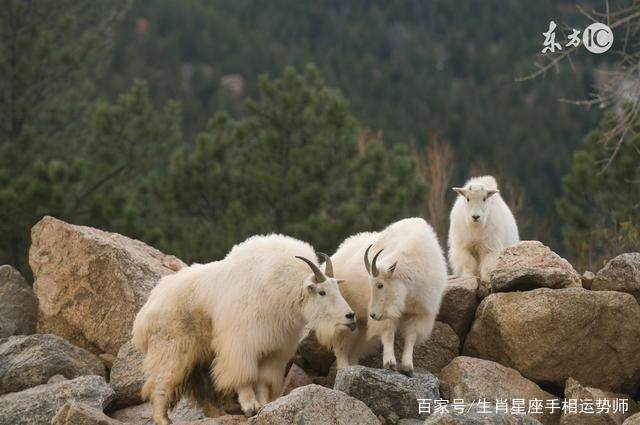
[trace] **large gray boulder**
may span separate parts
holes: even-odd
[[[449,277],[448,283],[437,318],[438,321],[448,324],[456,333],[461,341],[463,341],[471,326],[479,301],[477,294],[478,288],[478,280],[474,277],[461,277],[455,278]]]
[[[281,397],[263,407],[256,416],[249,419],[249,425],[273,425],[296,424],[331,425],[370,425],[381,424],[373,413],[363,402],[340,391],[334,390],[313,384],[294,389],[289,395]]]
[[[16,335],[23,335],[35,333],[37,318],[37,300],[33,291],[18,271],[14,268],[8,265],[0,266],[0,338]]]
[[[12,336],[8,338],[0,339],[0,394],[19,391],[42,384],[47,383],[50,378],[56,375],[61,375],[68,379],[74,378],[85,375],[94,375],[105,376],[105,368],[98,357],[83,349],[75,346],[58,336],[49,334],[35,334],[29,335]]]
[[[119,421],[132,425],[155,425],[153,418],[153,410],[150,403],[146,403],[135,406],[127,407],[110,413],[111,417]],[[186,423],[203,419],[206,419],[204,412],[198,407],[193,404],[184,396],[168,413],[169,418],[175,423]]]
[[[459,355],[460,349],[460,341],[457,335],[449,325],[440,322],[436,322],[431,335],[427,340],[415,346],[413,356],[414,372],[421,373],[437,373],[452,360]],[[374,353],[365,357],[360,361],[360,364],[372,368],[382,368],[382,349],[381,347]],[[399,359],[402,352],[402,338],[396,336],[394,347],[396,358]]]
[[[334,389],[341,391],[364,402],[377,416],[384,418],[386,422],[394,423],[403,418],[423,418],[427,416],[419,413],[418,399],[434,400],[440,398],[438,379],[430,374],[416,374],[411,378],[396,372],[384,369],[375,369],[362,366],[352,366],[338,371],[335,382]]]
[[[68,402],[57,413],[52,420],[51,425],[124,425],[123,423],[109,417],[103,413],[101,409],[98,409],[83,403],[72,402]]]
[[[631,294],[640,304],[640,253],[635,252],[633,253],[627,253],[619,255],[608,262],[596,275],[591,284],[591,289],[597,291],[608,290],[624,292]]]
[[[538,241],[522,241],[515,245],[505,248],[498,257],[494,270],[490,273],[490,280],[491,292],[502,292],[522,290],[545,287],[556,289],[582,286],[581,278],[569,262]]]
[[[572,377],[584,384],[605,390],[630,393],[640,386],[640,306],[631,295],[612,291],[592,291],[580,288],[572,288],[555,290],[544,288],[523,292],[497,293],[485,298],[479,307],[475,321],[465,343],[464,355],[492,360],[517,370],[524,376],[538,383],[554,384],[561,389],[567,378]]]
[[[116,393],[116,397],[113,404],[116,408],[137,405],[143,403],[140,393],[145,381],[145,377],[142,368],[142,364],[144,357],[135,347],[131,341],[121,346],[110,372],[110,384]]]
[[[455,359],[438,374],[440,381],[440,390],[443,398],[449,400],[460,399],[470,402],[476,400],[506,400],[510,401],[516,399],[524,400],[525,405],[528,406],[530,400],[545,400],[558,399],[555,396],[542,390],[537,384],[525,378],[517,371],[492,361],[469,357],[461,356]],[[543,414],[532,416],[544,424],[557,424],[560,417],[560,411],[551,414],[546,409]]]
[[[79,402],[102,411],[114,397],[114,392],[107,384],[102,376],[83,376],[75,379],[51,384],[40,385],[29,389],[0,396],[0,425],[50,425],[53,418],[63,405],[69,402]]]
[[[111,233],[88,227],[72,225],[48,216],[37,223],[31,230],[32,243],[29,254],[29,262],[35,277],[34,290],[38,300],[38,331],[42,333],[53,333],[61,336],[76,345],[98,354],[105,352],[116,355],[120,347],[129,340],[135,315],[147,299],[149,293],[161,277],[174,272],[178,260],[140,242],[115,233]]]

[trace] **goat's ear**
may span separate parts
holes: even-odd
[[[488,190],[487,193],[487,198],[488,198],[497,193],[499,193],[499,190]]]
[[[316,285],[317,284],[313,283],[313,278],[311,277],[305,281],[304,286],[308,292],[312,294],[316,292]]]
[[[465,188],[453,187],[452,190],[453,190],[459,194],[460,196],[465,197],[466,197],[466,190]]]
[[[397,265],[397,261],[396,260],[387,270],[387,275],[388,277],[392,277],[395,271]]]

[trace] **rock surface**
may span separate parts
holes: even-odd
[[[395,423],[402,418],[423,418],[427,415],[420,415],[418,411],[418,399],[427,399],[434,400],[440,398],[437,378],[430,374],[416,374],[411,379],[397,372],[384,369],[375,369],[362,366],[352,366],[338,371],[333,389],[341,391],[365,403],[377,416],[382,417],[388,422]]]
[[[469,357],[461,356],[456,358],[438,374],[440,381],[440,389],[442,397],[447,400],[462,399],[468,402],[484,399],[489,401],[521,399],[525,399],[525,405],[529,406],[529,400],[537,399],[542,401],[558,398],[553,395],[544,391],[535,383],[525,378],[517,371],[491,361]],[[558,422],[560,413],[551,415],[546,411],[546,415],[535,415],[534,418],[545,424],[553,424]]]
[[[83,403],[69,402],[64,405],[53,418],[51,425],[123,425],[123,423],[108,417],[100,410]]]
[[[114,392],[107,384],[103,378],[98,376],[85,376],[53,384],[40,385],[29,389],[0,396],[0,425],[50,425],[53,418],[62,406],[69,402],[81,402],[91,407],[102,410],[107,406],[114,396]]]
[[[145,381],[145,377],[142,371],[142,364],[144,357],[135,347],[131,341],[122,345],[114,362],[110,374],[110,384],[116,393],[116,397],[113,403],[116,408],[137,405],[143,403],[140,393]]]
[[[444,323],[436,322],[432,334],[429,339],[414,347],[414,371],[418,373],[437,373],[452,360],[459,355],[460,340],[456,334],[450,326]],[[375,353],[362,359],[360,363],[365,366],[375,368],[382,368],[382,348],[380,347]],[[397,359],[400,359],[402,351],[402,339],[396,336],[394,347]]]
[[[124,408],[111,413],[110,416],[115,419],[128,424],[137,425],[156,425],[152,419],[153,413],[152,406],[148,402],[140,405]],[[201,409],[191,404],[186,398],[182,398],[174,408],[169,411],[169,418],[175,423],[188,422],[207,418]]]
[[[636,252],[634,253],[627,253],[619,255],[608,262],[596,275],[591,285],[591,289],[599,291],[604,290],[610,290],[624,292],[628,293],[634,296],[640,304],[640,253]]]
[[[143,243],[120,235],[88,227],[72,225],[48,216],[33,226],[31,233],[32,243],[29,254],[29,261],[35,277],[34,290],[39,302],[38,321],[38,332],[57,334],[72,342],[97,354],[107,352],[116,355],[120,346],[129,341],[132,324],[136,313],[146,300],[149,293],[161,277],[174,272],[164,264],[175,259]]]
[[[522,241],[515,245],[505,248],[498,257],[495,267],[490,276],[491,292],[504,292],[546,287],[554,289],[573,287],[582,287],[581,278],[568,261],[562,258],[539,241]]]
[[[638,411],[638,406],[633,400],[629,400],[629,413],[625,415],[623,412],[613,412],[613,405],[615,399],[630,399],[625,395],[606,392],[596,388],[585,387],[575,380],[571,378],[567,380],[565,387],[565,398],[569,400],[577,400],[579,405],[586,401],[592,403],[593,409],[593,413],[563,413],[560,422],[561,425],[620,425],[626,417]],[[610,400],[611,406],[610,411],[597,413],[596,400],[606,400]]]
[[[304,370],[294,363],[292,363],[290,368],[287,374],[284,382],[282,391],[282,395],[286,395],[296,388],[311,384],[313,383],[312,379],[308,376]]]
[[[33,291],[18,271],[14,268],[8,265],[0,266],[0,338],[16,335],[25,335],[34,333],[36,328],[37,318],[37,300]]]
[[[437,319],[439,321],[448,324],[456,333],[461,341],[463,341],[471,326],[479,302],[477,294],[478,286],[477,278],[472,277],[464,278],[450,278],[445,292]]]
[[[624,421],[623,425],[640,425],[640,413],[637,413],[628,418]]]
[[[329,350],[320,345],[313,330],[309,330],[298,346],[297,353],[297,358],[302,361],[302,364],[298,363],[301,368],[310,368],[323,375],[327,374],[331,366],[335,360],[334,354]]]
[[[423,425],[539,425],[542,423],[528,416],[522,415],[515,415],[493,412],[489,413],[477,409],[461,414],[451,410],[435,413],[428,417]]]
[[[569,377],[577,379],[584,384],[612,391],[632,392],[640,383],[640,307],[633,297],[627,294],[610,291],[595,292],[579,288],[573,288],[554,290],[544,288],[531,291],[493,294],[483,300],[478,309],[475,321],[465,343],[464,355],[492,360],[517,370],[524,376],[538,383],[549,383],[561,388]]]
[[[313,384],[295,389],[288,395],[280,398],[264,406],[257,415],[249,419],[249,424],[254,425],[310,424],[319,425],[370,425],[381,424],[378,419],[364,403],[342,392],[326,388],[318,385]]]
[[[98,357],[83,349],[74,346],[65,340],[55,335],[47,334],[13,336],[0,340],[0,394],[19,391],[42,384],[47,383],[50,378],[56,375],[61,375],[68,379],[74,378],[85,375],[96,375],[105,376],[105,368]]]

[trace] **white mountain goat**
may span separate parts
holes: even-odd
[[[185,394],[192,396],[211,417],[221,413],[214,407],[215,395],[237,391],[240,406],[247,417],[254,415],[260,407],[279,395],[282,387],[286,365],[295,352],[305,326],[312,328],[320,335],[332,335],[335,327],[355,329],[354,313],[340,294],[338,286],[340,280],[333,277],[329,259],[326,274],[317,267],[315,250],[308,244],[283,235],[253,236],[233,248],[223,260],[202,265],[193,265],[161,279],[136,317],[133,328],[133,340],[137,348],[146,355],[142,366],[147,378],[141,394],[153,404],[153,418],[158,425],[171,424],[166,412]]]
[[[470,179],[463,188],[452,188],[460,195],[456,200],[450,213],[449,246],[449,260],[453,273],[458,276],[479,276],[483,281],[488,282],[498,256],[502,249],[518,242],[519,236],[516,222],[509,208],[500,196],[495,178],[491,176],[484,176]]]
[[[371,342],[381,340],[383,347],[383,366],[410,375],[413,371],[413,347],[430,336],[447,283],[447,272],[445,258],[433,229],[422,218],[407,218],[392,224],[380,233],[361,233],[346,239],[332,257],[333,267],[346,282],[340,286],[340,291],[356,314],[358,329],[354,332],[346,332],[342,329],[337,329],[331,341],[324,344],[333,346],[336,355],[338,368],[356,364],[361,356],[368,350]],[[402,336],[404,343],[401,364],[397,368],[394,350],[394,341],[396,331]],[[376,253],[370,264],[369,252],[372,248]]]

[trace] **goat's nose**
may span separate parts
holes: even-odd
[[[346,313],[345,317],[350,320],[353,320],[355,316],[356,315],[352,312],[347,314]]]
[[[375,313],[371,313],[370,316],[373,320],[374,319],[376,318],[376,314]]]
[[[472,218],[475,220],[473,221],[478,221],[480,217],[480,215],[472,215]]]

